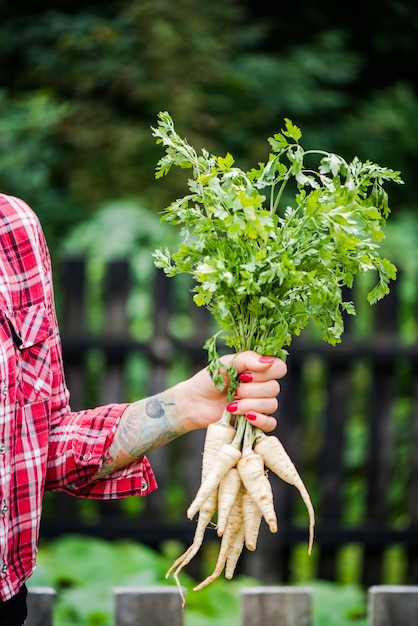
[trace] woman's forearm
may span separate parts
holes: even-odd
[[[116,430],[113,442],[109,447],[104,458],[102,467],[94,478],[99,479],[128,464],[154,449],[170,442],[185,432],[178,417],[174,400],[170,391],[165,391],[154,396],[133,403],[128,406],[122,415]]]

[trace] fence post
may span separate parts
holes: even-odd
[[[418,618],[418,586],[395,586],[384,585],[370,587],[368,593],[368,612],[369,626],[416,626]]]
[[[55,590],[50,587],[28,587],[27,605],[28,609],[28,616],[26,622],[26,626],[53,626],[53,605],[56,594]]]
[[[117,587],[113,589],[115,600],[115,613],[116,617],[115,626],[183,626],[183,617],[182,600],[179,591],[176,587],[160,586],[162,587]]]
[[[267,586],[261,587],[245,588],[241,590],[241,602],[242,626],[312,626],[312,589],[304,587]]]

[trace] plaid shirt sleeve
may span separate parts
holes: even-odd
[[[107,476],[100,480],[91,480],[101,466],[105,452],[111,443],[120,417],[127,405],[119,405],[115,404],[74,413],[70,412],[61,417],[54,426],[50,434],[46,482],[46,490],[61,490],[76,496],[103,499],[119,498],[136,494],[146,495],[156,488],[155,478],[146,457],[142,457],[130,465]]]

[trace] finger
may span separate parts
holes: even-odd
[[[270,397],[256,398],[252,397],[250,398],[244,398],[236,399],[227,404],[226,409],[228,412],[234,415],[243,415],[249,412],[258,413],[268,415],[275,413],[278,408],[278,399],[275,397]]]
[[[236,390],[235,397],[240,398],[265,398],[278,396],[280,392],[280,384],[276,379],[259,382],[256,381],[244,383],[239,385]]]
[[[270,415],[264,415],[266,414],[250,411],[245,414],[246,419],[254,426],[266,432],[270,432],[274,430],[277,426],[277,422],[276,418]]]

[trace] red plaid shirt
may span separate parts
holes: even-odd
[[[156,488],[155,478],[145,457],[99,481],[90,480],[100,467],[105,451],[112,441],[118,422],[127,404],[115,404],[73,413],[69,405],[69,395],[64,378],[60,337],[56,319],[49,254],[39,222],[33,211],[21,200],[0,194],[0,581],[1,599],[6,600],[13,596],[32,572],[35,565],[42,501],[44,490],[58,490],[82,497],[105,499],[117,498],[136,494],[145,495]]]

